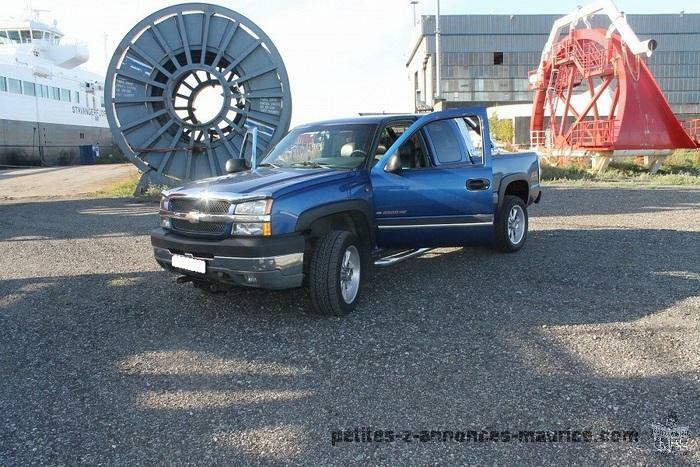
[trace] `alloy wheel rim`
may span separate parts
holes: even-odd
[[[355,299],[359,291],[360,279],[360,271],[361,267],[359,251],[354,245],[350,245],[345,251],[342,260],[340,274],[340,285],[342,297],[346,304],[352,303]]]
[[[520,243],[524,237],[525,227],[525,218],[523,209],[520,206],[516,205],[511,208],[508,216],[507,229],[509,239],[512,245],[516,245]]]

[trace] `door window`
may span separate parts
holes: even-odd
[[[483,165],[483,150],[480,121],[476,116],[463,117],[436,121],[426,125],[425,129],[431,142],[435,163],[439,165],[460,163],[476,165]]]
[[[403,122],[389,125],[383,129],[380,135],[377,147],[375,151],[374,158],[371,165],[375,165],[387,151],[398,139],[406,130],[410,126],[410,122]]]
[[[402,170],[407,170],[427,168],[429,166],[428,161],[426,147],[420,132],[416,132],[398,148],[398,155],[400,159]]]

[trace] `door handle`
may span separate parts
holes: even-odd
[[[487,179],[468,179],[466,186],[469,191],[474,191],[485,190],[490,187],[490,181]]]

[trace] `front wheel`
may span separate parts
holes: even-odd
[[[527,207],[521,198],[514,196],[506,196],[497,217],[495,226],[496,230],[496,247],[500,250],[506,252],[515,252],[521,249],[525,243],[528,231],[528,216]]]
[[[351,232],[343,231],[331,231],[318,240],[315,251],[311,259],[309,283],[310,293],[313,305],[316,311],[325,314],[340,316],[346,315],[353,311],[359,299],[362,285],[363,263],[362,245]]]

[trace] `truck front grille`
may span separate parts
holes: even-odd
[[[179,198],[175,197],[170,199],[170,210],[174,212],[184,213],[193,212],[197,212],[205,214],[228,214],[230,208],[232,203],[226,200],[190,198]],[[190,223],[189,221],[180,219],[172,219],[172,229],[176,232],[190,235],[201,236],[223,236],[227,234],[227,224],[219,222],[208,222]]]
[[[174,231],[187,234],[198,235],[218,236],[222,236],[226,234],[226,223],[214,222],[209,222],[191,223],[185,220],[177,219],[172,219],[172,227]]]
[[[231,206],[231,202],[226,200],[213,200],[190,198],[171,198],[170,203],[170,210],[176,212],[190,212],[194,211],[207,214],[227,214]]]

